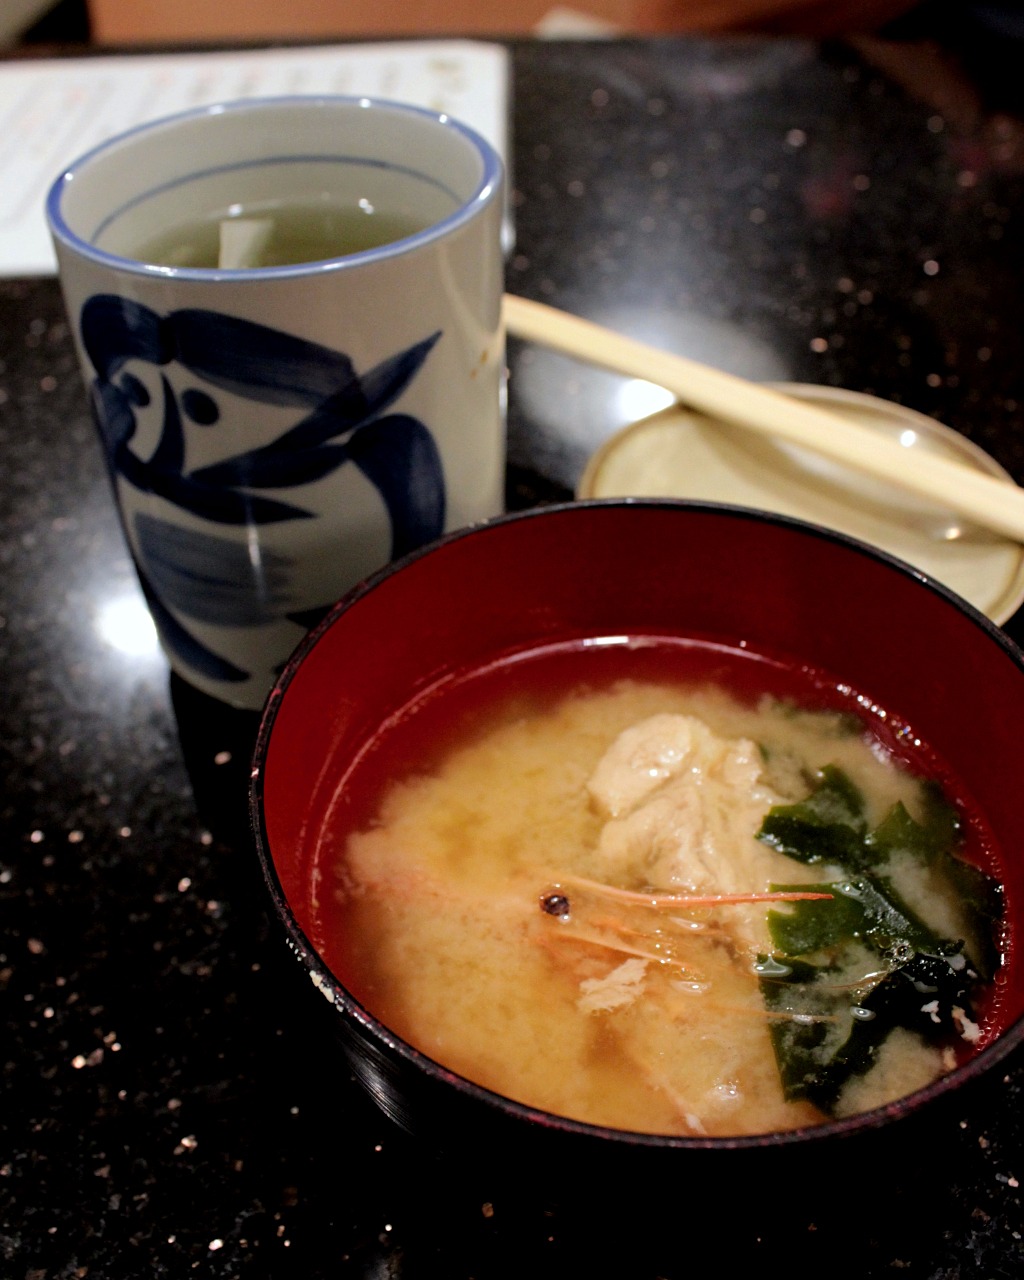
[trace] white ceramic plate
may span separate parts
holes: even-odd
[[[1001,625],[1024,603],[1024,546],[971,524],[951,512],[886,483],[861,476],[810,452],[767,439],[677,405],[637,422],[612,436],[591,459],[576,490],[579,497],[663,496],[732,503],[797,517],[858,537],[906,561],[945,584]],[[777,389],[875,429],[906,447],[910,467],[916,451],[937,453],[1006,480],[1012,479],[990,456],[956,432],[915,411],[861,393],[805,384],[775,384]]]

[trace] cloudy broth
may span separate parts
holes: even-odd
[[[985,1042],[992,1016],[986,986],[943,1042],[923,1040],[916,1025],[898,1027],[832,1092],[792,1090],[785,1074],[808,1048],[779,1038],[780,1027],[814,1025],[818,1058],[849,1034],[848,1006],[868,1018],[881,971],[898,968],[890,941],[870,955],[857,944],[814,954],[814,986],[856,988],[856,996],[804,1010],[805,989],[772,976],[789,913],[832,906],[837,878],[855,874],[839,864],[796,861],[757,835],[761,821],[838,778],[858,797],[866,848],[900,811],[922,832],[939,786],[959,816],[958,855],[992,873],[997,859],[984,825],[937,759],[897,719],[825,679],[736,649],[657,639],[567,646],[526,654],[434,691],[382,733],[340,789],[322,851],[323,882],[315,941],[334,973],[374,1015],[418,1049],[477,1083],[522,1102],[579,1120],[645,1132],[716,1136],[789,1129],[872,1107],[925,1085]],[[893,858],[884,869],[931,938],[959,937],[991,928],[960,917],[954,892],[934,892],[938,877],[913,859]],[[642,750],[629,735],[684,734],[690,755],[652,783],[614,770]],[[737,848],[736,862],[722,872],[679,859],[695,806],[702,806],[697,844]],[[778,883],[823,900],[708,904],[708,897],[775,892]],[[959,953],[927,963],[971,969],[988,939],[973,936],[966,961]],[[687,900],[666,910],[656,897]]]

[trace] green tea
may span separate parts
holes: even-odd
[[[413,235],[431,224],[407,214],[376,208],[367,201],[346,205],[318,200],[233,206],[167,229],[141,244],[131,255],[141,261],[167,267],[206,268],[234,268],[273,267],[330,259],[388,245]]]

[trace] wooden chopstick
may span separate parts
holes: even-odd
[[[982,527],[1024,542],[1024,489],[944,457],[922,451],[910,455],[905,448],[875,431],[759,384],[726,373],[693,360],[661,350],[544,304],[505,294],[504,317],[507,333],[618,373],[650,381],[672,392],[685,404],[708,415],[793,444],[940,504]]]

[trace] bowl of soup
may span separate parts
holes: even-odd
[[[1024,767],[1024,658],[997,626],[938,583],[867,545],[799,521],[741,508],[671,501],[594,501],[541,508],[460,531],[382,571],[348,595],[298,649],[267,702],[253,768],[253,827],[277,912],[296,955],[327,1004],[355,1074],[388,1115],[406,1129],[499,1151],[519,1141],[585,1153],[814,1148],[822,1139],[871,1133],[928,1109],[983,1075],[1024,1039],[1024,989],[1017,943],[1024,892],[1024,812],[1018,786]]]

